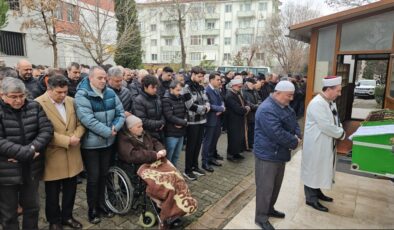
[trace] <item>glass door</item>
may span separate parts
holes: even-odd
[[[385,96],[385,100],[384,107],[387,108],[394,110],[394,54],[391,54],[390,61],[390,65],[387,78],[387,87]]]

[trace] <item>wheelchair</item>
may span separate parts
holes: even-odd
[[[140,213],[138,224],[142,227],[149,228],[155,225],[157,219],[161,225],[158,209],[155,204],[146,194],[146,183],[137,175],[137,171],[140,165],[129,164],[118,160],[115,166],[110,167],[107,175],[105,187],[105,202],[108,208],[114,213],[122,215],[127,214],[131,209]],[[148,210],[149,205],[153,207],[153,212]]]

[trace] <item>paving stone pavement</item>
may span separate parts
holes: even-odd
[[[252,152],[244,152],[245,159],[239,163],[235,163],[224,160],[222,167],[215,167],[215,172],[199,177],[197,181],[188,182],[189,188],[194,196],[198,201],[198,209],[192,216],[184,217],[181,228],[184,228],[197,220],[214,205],[238,185],[239,185],[244,178],[251,175],[254,171],[254,157]],[[127,214],[122,216],[118,215],[110,219],[102,219],[102,222],[96,225],[90,224],[87,219],[86,184],[86,179],[83,183],[78,185],[74,209],[74,217],[82,223],[85,229],[140,229],[138,222],[139,213],[135,211],[131,211]],[[40,183],[40,208],[39,229],[48,229],[49,224],[45,220],[45,199],[44,184]],[[227,139],[226,134],[222,134],[219,140],[218,147],[218,153],[226,159]],[[184,152],[182,152],[178,164],[178,169],[183,173],[184,165]],[[203,218],[198,221],[204,223]],[[156,224],[153,228],[157,228]]]

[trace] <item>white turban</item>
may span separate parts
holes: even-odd
[[[329,87],[339,85],[343,84],[342,83],[342,77],[338,76],[328,76],[324,78],[323,79],[322,81],[323,87]]]
[[[232,79],[231,82],[231,86],[239,84],[243,84],[243,80],[239,78],[234,78],[236,79]]]
[[[277,84],[275,87],[275,91],[279,91],[294,92],[295,90],[294,84],[291,82],[287,80],[283,80],[278,83]]]

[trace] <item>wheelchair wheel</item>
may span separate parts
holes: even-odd
[[[108,174],[106,179],[105,192],[105,202],[108,208],[113,212],[117,214],[126,214],[131,208],[132,201],[134,189],[126,172],[120,168],[116,166],[109,168]]]
[[[148,228],[152,227],[156,223],[156,219],[154,214],[152,212],[148,211],[145,211],[147,212],[141,214],[139,218],[138,224],[142,227],[144,228]]]

